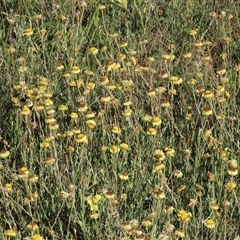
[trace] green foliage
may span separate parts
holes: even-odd
[[[134,1],[58,1],[54,4],[49,1],[5,1],[0,4],[0,37],[1,43],[0,60],[0,186],[1,190],[0,209],[1,239],[76,239],[80,240],[101,239],[239,239],[240,204],[239,175],[239,131],[240,127],[239,112],[239,75],[240,71],[239,54],[239,17],[238,6],[229,0],[218,3],[214,1],[154,1],[148,0]]]

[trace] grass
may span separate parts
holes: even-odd
[[[154,240],[173,239],[239,239],[240,197],[238,168],[240,155],[239,131],[240,127],[239,98],[239,52],[240,24],[238,8],[239,2],[228,0],[218,4],[213,1],[152,1],[148,0],[116,1],[57,1],[56,5],[48,1],[5,1],[1,5],[1,28],[0,115],[0,186],[1,190],[0,207],[0,239],[74,239],[78,240],[99,239],[150,239]]]

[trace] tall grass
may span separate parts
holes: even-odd
[[[214,1],[139,1],[55,1],[5,1],[1,5],[0,97],[0,169],[1,187],[0,210],[0,239],[74,239],[78,240],[97,239],[151,239],[155,240],[172,239],[239,239],[240,203],[239,179],[238,170],[240,151],[239,135],[240,131],[239,108],[239,35],[239,2],[228,0],[218,3]]]

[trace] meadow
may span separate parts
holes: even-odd
[[[205,0],[107,0],[65,1],[3,0],[0,4],[0,191],[0,236],[2,240],[14,239],[37,240],[45,239],[61,240],[181,240],[240,240],[240,190],[239,186],[240,130],[240,1],[230,0],[221,1]]]

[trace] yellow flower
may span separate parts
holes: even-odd
[[[71,73],[76,74],[80,73],[80,68],[77,66],[72,66],[71,71]]]
[[[42,238],[41,235],[37,234],[34,234],[32,237],[32,240],[43,240],[43,236]]]
[[[159,190],[155,192],[154,191],[154,196],[157,200],[161,200],[165,198],[165,194],[163,190]]]
[[[87,136],[81,133],[79,133],[76,138],[75,141],[78,143],[88,144],[88,140]]]
[[[63,112],[69,109],[68,108],[66,105],[65,105],[59,105],[58,110]]]
[[[128,117],[132,115],[132,110],[128,107],[124,109],[123,114],[125,117]]]
[[[162,160],[166,159],[165,158],[165,155],[163,151],[159,149],[157,149],[153,152],[155,153],[153,154],[155,158],[156,158],[161,161]]]
[[[90,215],[91,220],[92,219],[96,219],[95,220],[99,218],[100,216],[100,214],[98,213],[94,213]]]
[[[112,147],[111,145],[110,151],[111,153],[115,153],[114,154],[119,152],[120,150],[120,148],[118,146],[114,145]]]
[[[176,77],[177,76],[174,76],[170,77],[170,80],[172,83],[177,85],[182,83],[183,82],[182,78]]]
[[[96,122],[93,120],[87,120],[86,123],[88,128],[93,129],[96,127]]]
[[[152,136],[156,135],[157,132],[156,129],[152,128],[150,128],[147,130],[147,134]]]
[[[88,196],[87,199],[86,198],[88,204],[90,205],[97,204],[101,199],[101,195],[97,194],[93,196]]]
[[[151,226],[152,226],[152,222],[148,219],[142,221],[142,225],[147,228]]]
[[[129,150],[129,145],[125,143],[121,143],[119,147],[124,150]]]
[[[205,221],[204,224],[206,227],[211,229],[215,227],[215,222],[213,220],[209,219]]]
[[[153,171],[154,173],[158,173],[162,171],[165,167],[165,165],[160,162],[158,163],[156,163],[156,164]]]
[[[28,178],[28,177],[30,173],[28,169],[26,168],[28,167],[22,167],[19,171],[19,176],[18,174],[19,178],[23,179]]]
[[[28,108],[30,107],[24,106],[23,107],[21,110],[22,115],[26,116],[30,114],[31,112],[32,111]]]
[[[5,236],[10,237],[16,237],[17,235],[16,231],[15,231],[11,229],[5,231]]]
[[[228,171],[228,173],[230,176],[234,176],[238,175],[238,171],[237,168],[236,168],[232,166],[231,165]]]
[[[132,228],[132,226],[130,222],[126,221],[122,223],[121,226],[121,230],[125,232],[129,232]]]
[[[30,28],[28,28],[24,30],[24,35],[29,37],[33,35],[33,30]]]
[[[152,125],[155,126],[159,126],[161,123],[162,122],[160,117],[153,117],[152,120]]]
[[[94,90],[95,86],[95,83],[91,82],[90,81],[87,85],[87,89],[92,90]]]
[[[89,50],[89,53],[93,55],[96,55],[97,54],[99,50],[97,48],[93,47],[92,46]]]
[[[43,162],[45,165],[50,166],[54,164],[55,163],[55,159],[53,157],[49,157],[47,158],[46,158]]]
[[[213,112],[211,108],[207,107],[205,107],[204,109],[203,107],[202,115],[205,116],[209,116],[213,114]]]
[[[5,188],[7,192],[11,193],[13,190],[12,184],[11,183],[7,183],[6,185],[5,183]]]
[[[70,115],[72,119],[77,119],[78,118],[78,114],[76,112],[72,112]]]
[[[111,191],[106,191],[104,194],[107,199],[114,199],[115,198],[115,194]]]
[[[39,229],[38,225],[36,223],[32,222],[27,225],[27,229],[31,231],[35,231]]]
[[[10,154],[10,152],[6,150],[4,150],[4,149],[0,151],[0,158],[2,159],[6,159]]]
[[[193,29],[189,31],[189,35],[193,36],[196,35],[198,30],[197,29]]]
[[[210,90],[206,90],[203,94],[203,97],[207,99],[210,99],[214,97],[213,91],[212,93]]]
[[[185,236],[184,230],[180,229],[177,229],[175,232],[175,234],[177,237],[184,238]]]
[[[227,189],[232,191],[233,190],[237,187],[237,184],[234,182],[230,182],[226,184],[225,187]]]
[[[121,132],[121,128],[117,126],[113,126],[112,131],[112,132],[116,134],[120,134]]]
[[[88,108],[89,107],[85,104],[83,103],[80,103],[77,110],[80,112],[86,112]]]
[[[181,209],[181,211],[180,209],[178,213],[179,221],[184,222],[188,222],[192,216],[193,215],[189,212],[184,211],[186,210]]]
[[[122,180],[128,180],[129,178],[128,173],[126,172],[123,172],[119,173],[119,178]]]
[[[183,55],[183,57],[188,59],[191,58],[192,54],[191,52],[185,52]]]

